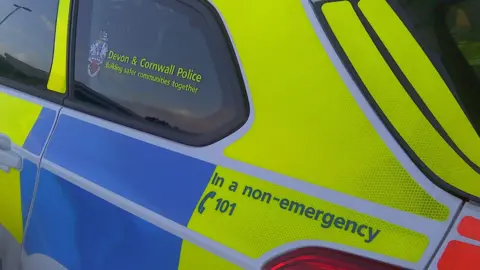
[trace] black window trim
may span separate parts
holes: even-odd
[[[119,115],[76,101],[74,97],[75,82],[74,78],[75,62],[75,53],[77,24],[77,20],[80,0],[72,0],[73,11],[71,14],[71,18],[68,53],[68,63],[67,90],[68,94],[64,102],[64,106],[99,118],[160,137],[175,142],[190,146],[199,147],[207,146],[217,142],[231,135],[243,126],[248,120],[250,113],[250,105],[245,83],[233,45],[225,25],[218,12],[207,0],[176,0],[184,4],[190,6],[205,18],[209,27],[216,27],[215,33],[221,33],[221,35],[209,35],[208,39],[215,38],[215,43],[223,42],[228,54],[224,57],[225,61],[230,61],[235,73],[228,76],[234,78],[238,83],[238,89],[234,89],[227,93],[236,95],[233,102],[238,102],[237,107],[243,109],[236,113],[235,117],[226,125],[214,132],[199,135],[180,131],[164,125],[154,125],[150,123],[133,119],[128,119]],[[225,75],[220,72],[219,76]],[[204,15],[207,11],[208,15]],[[214,68],[218,68],[216,64]]]

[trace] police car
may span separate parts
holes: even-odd
[[[2,269],[94,270],[115,269],[226,269],[480,269],[480,80],[480,37],[479,4],[472,0],[333,0],[208,0],[1,0],[0,5],[0,257]]]

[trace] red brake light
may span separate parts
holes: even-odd
[[[263,268],[263,270],[368,270],[385,270],[402,269],[395,266],[343,252],[325,248],[313,247],[309,247],[296,250],[292,252],[283,255],[268,262]]]

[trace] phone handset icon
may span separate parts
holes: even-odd
[[[212,191],[208,193],[202,198],[202,199],[199,204],[197,208],[197,211],[201,214],[206,210],[205,205],[206,201],[209,199],[213,199],[215,197],[216,193],[217,192]]]

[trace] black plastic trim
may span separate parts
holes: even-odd
[[[229,54],[228,57],[217,56],[215,61],[229,61],[235,74],[228,75],[227,77],[232,79],[227,83],[235,85],[229,94],[237,104],[238,111],[233,120],[213,132],[205,134],[196,134],[179,131],[166,126],[159,125],[127,118],[124,116],[109,112],[77,101],[74,96],[75,86],[74,72],[75,66],[75,50],[78,12],[80,0],[73,0],[74,4],[74,8],[69,39],[68,84],[70,92],[64,103],[65,106],[109,121],[173,141],[191,146],[200,147],[210,145],[231,135],[243,126],[248,120],[250,113],[250,106],[245,84],[232,42],[220,16],[214,7],[207,0],[176,0],[192,8],[204,17],[209,28],[213,30],[216,34],[209,34],[207,40],[215,39],[215,44],[222,44],[221,47],[225,47],[225,52]],[[214,65],[217,71],[221,71],[219,77],[225,77],[225,71],[219,69],[218,65]]]
[[[435,184],[446,191],[464,199],[473,201],[480,202],[480,198],[461,190],[446,182],[433,172],[418,156],[399,133],[383,112],[372,96],[356,71],[347,56],[333,32],[326,19],[322,11],[322,6],[327,3],[341,1],[345,0],[330,0],[327,2],[322,2],[312,3],[318,20],[321,25],[338,56],[367,101],[392,135],[396,140],[404,151],[420,170],[424,174]],[[356,3],[351,3],[355,11]]]
[[[71,0],[70,5],[70,14],[68,22],[69,22],[67,44],[67,93],[64,99],[63,106],[69,98],[73,97],[73,93],[72,89],[74,89],[74,67],[75,51],[76,29],[76,25],[78,13],[78,4],[79,0]]]

